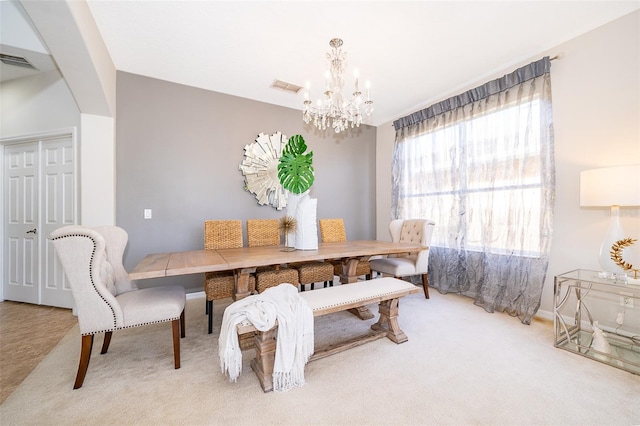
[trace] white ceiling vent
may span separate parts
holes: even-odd
[[[282,81],[278,80],[274,80],[274,81],[270,87],[297,94],[302,88],[302,86],[300,86]]]
[[[0,53],[0,61],[6,65],[10,65],[37,70],[28,60],[22,57],[14,56]]]

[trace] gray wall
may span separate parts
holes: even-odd
[[[243,159],[245,145],[252,143],[259,133],[271,134],[280,131],[287,136],[301,134],[314,155],[315,181],[310,195],[318,200],[318,217],[344,217],[348,239],[375,239],[375,158],[376,128],[364,126],[337,136],[331,132],[321,133],[303,122],[300,111],[118,71],[117,85],[116,157],[116,224],[129,232],[129,242],[125,256],[125,267],[129,271],[148,253],[203,249],[203,222],[208,219],[278,218],[286,213],[269,206],[259,206],[254,196],[243,189],[245,179],[238,167]],[[191,291],[202,290],[202,274],[182,277],[139,281],[137,285],[144,287],[172,282],[181,284]],[[144,221],[142,213],[145,208],[153,209],[153,219]]]

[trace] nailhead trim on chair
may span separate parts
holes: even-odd
[[[86,235],[82,234],[70,234],[59,237],[52,239],[55,240],[70,237],[82,237],[87,238],[91,240],[93,244],[93,248],[92,252],[89,266],[91,271],[95,261],[96,245],[96,241],[92,238]],[[112,312],[113,322],[113,330],[103,330],[108,331],[117,330],[117,323],[115,313],[113,307],[103,296],[97,289],[94,281],[91,272],[89,273],[92,286],[94,290],[107,305]],[[92,333],[85,333],[82,335],[90,335],[98,332],[94,332]]]
[[[120,327],[116,327],[112,329],[107,329],[96,331],[89,333],[84,333],[81,335],[91,335],[100,333],[109,332],[126,329],[129,328],[133,328],[142,326],[147,325],[160,323],[169,322],[180,319],[180,316],[177,317],[168,319],[161,320],[142,323],[134,325]]]

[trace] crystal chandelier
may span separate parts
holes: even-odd
[[[310,88],[308,82],[306,87],[303,113],[303,118],[306,124],[313,121],[313,125],[322,130],[328,127],[333,128],[336,134],[349,128],[359,127],[362,121],[363,115],[370,116],[373,111],[373,102],[370,98],[370,83],[366,83],[366,99],[360,91],[357,71],[355,77],[355,90],[349,100],[343,94],[344,79],[343,74],[347,65],[346,54],[341,48],[343,41],[338,38],[333,38],[329,44],[333,50],[327,54],[328,68],[325,74],[326,85],[323,97],[314,104],[310,99]]]

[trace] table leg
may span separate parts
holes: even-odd
[[[342,269],[340,277],[340,283],[344,284],[357,282],[357,278],[356,271],[359,259],[357,258],[342,259]]]
[[[252,268],[247,268],[239,269],[235,271],[236,284],[235,293],[233,299],[238,300],[242,299],[250,295],[249,286],[249,278],[251,273],[255,272],[256,268],[254,267]]]
[[[341,284],[346,284],[353,283],[357,282],[358,277],[356,274],[357,267],[359,260],[358,258],[350,258],[342,260],[342,272],[340,276],[340,280]],[[370,319],[375,316],[370,312],[366,306],[355,308],[348,310],[354,315],[363,320]]]

